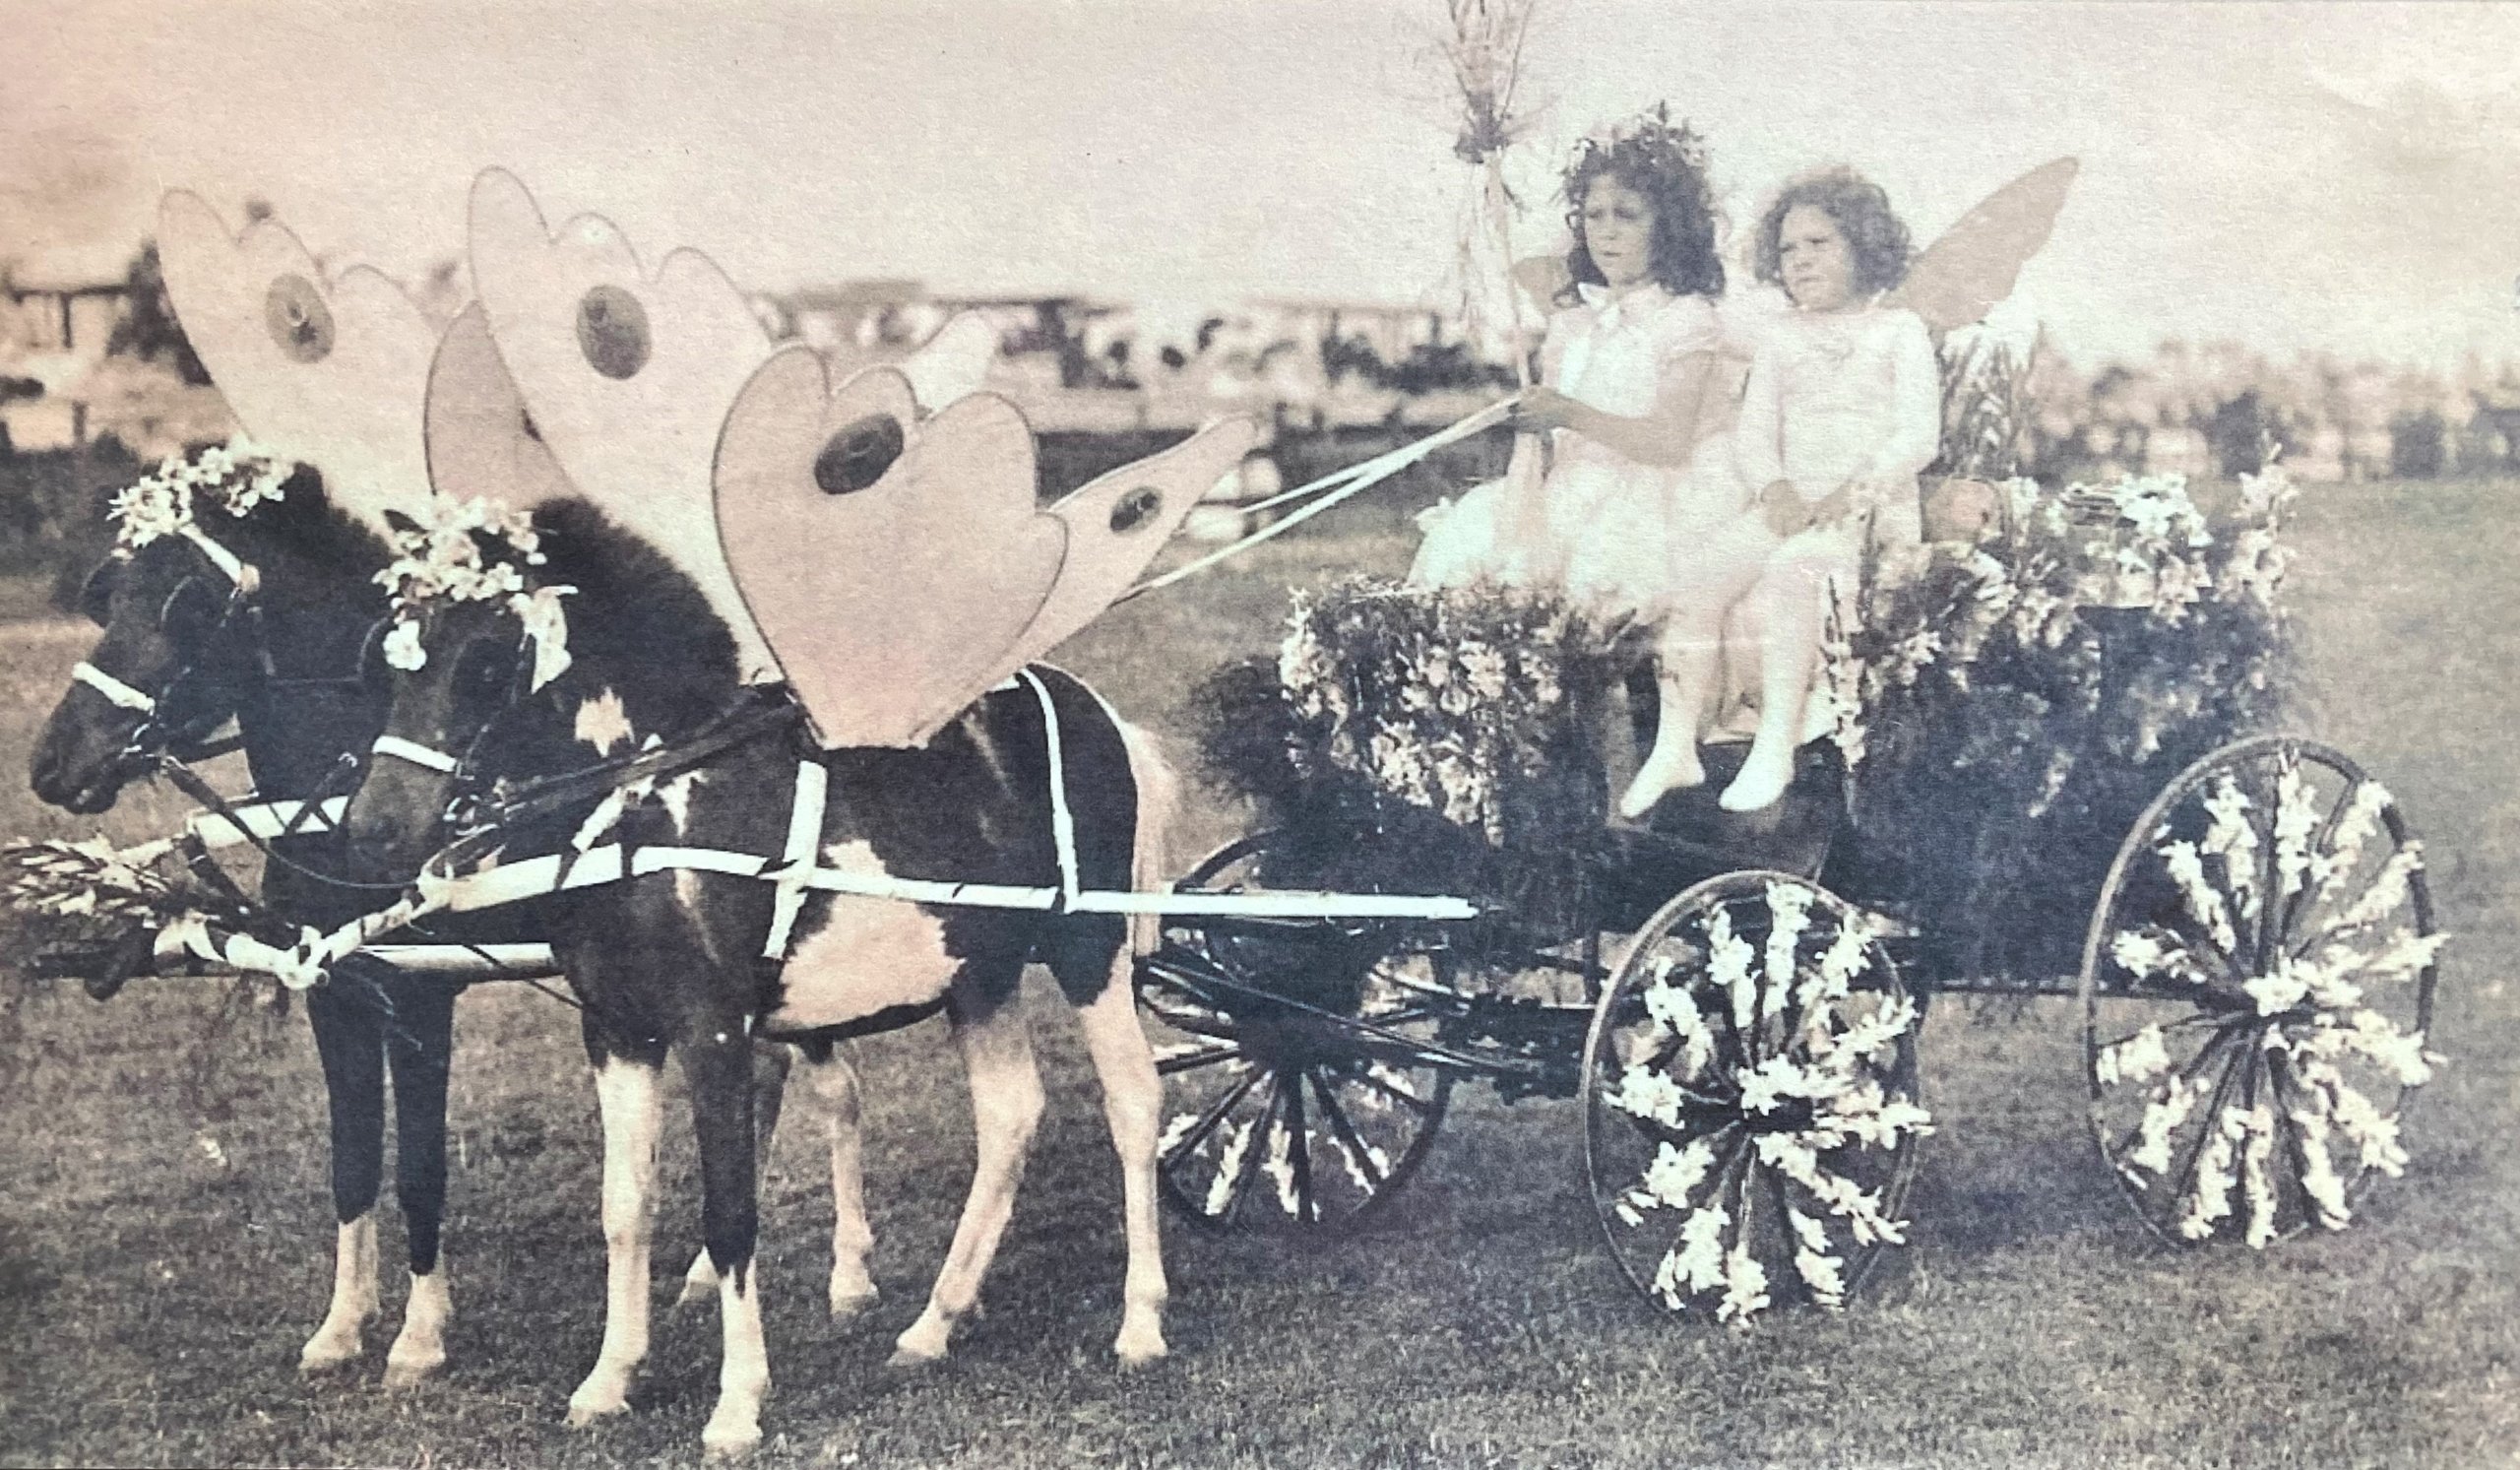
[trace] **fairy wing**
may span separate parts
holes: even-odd
[[[161,201],[157,237],[168,295],[188,339],[245,432],[272,450],[321,470],[332,501],[375,526],[388,508],[421,512],[431,496],[422,425],[430,363],[440,336],[417,305],[392,281],[366,266],[328,276],[293,233],[274,220],[260,220],[233,235],[214,209],[190,192],[172,191]]]
[[[488,498],[521,508],[576,491],[540,434],[498,352],[482,308],[476,301],[460,314],[440,341],[429,374],[424,420],[424,441],[430,481],[439,493],[458,499]]]
[[[962,312],[953,317],[925,343],[896,366],[909,381],[920,413],[931,414],[983,389],[989,366],[997,354],[1000,339],[997,329],[977,313]]]
[[[922,419],[912,380],[897,368],[869,368],[833,387],[820,354],[798,346],[777,353],[750,378],[725,419],[716,455],[716,517],[743,598],[825,747],[917,745],[1011,667],[1006,654],[1040,611],[1060,571],[1064,534],[1060,520],[1035,512],[1034,439],[1021,411],[994,394],[968,394]]]
[[[1252,419],[1238,416],[1222,420],[1167,450],[1105,474],[1062,498],[1044,512],[1064,525],[1064,554],[1055,585],[989,683],[1041,657],[1101,615],[1131,586],[1172,537],[1191,510],[1258,442],[1258,427]]]
[[[1912,262],[1906,280],[1883,302],[1915,311],[1938,339],[1949,330],[1977,321],[2011,291],[2023,266],[2047,241],[2079,168],[2078,160],[2068,158],[2052,160],[2004,186],[1962,218]]]
[[[712,464],[721,428],[747,381],[773,352],[768,336],[740,292],[718,267],[695,250],[674,250],[650,274],[620,230],[601,217],[581,214],[552,231],[525,184],[495,167],[481,172],[472,190],[469,256],[491,338],[542,441],[575,488],[686,571],[733,634],[747,671],[766,670],[774,661],[738,593],[712,509]]]

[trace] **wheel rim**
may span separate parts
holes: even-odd
[[[1166,1079],[1166,1123],[1159,1145],[1159,1183],[1169,1205],[1195,1223],[1214,1230],[1333,1232],[1361,1223],[1379,1211],[1420,1166],[1433,1140],[1452,1090],[1450,1074],[1398,1057],[1362,1055],[1354,1036],[1294,1009],[1228,1012],[1158,982],[1141,988],[1147,1009],[1160,1027],[1157,1066]],[[1351,1000],[1341,1008],[1401,1036],[1432,1041],[1436,1023],[1419,998],[1424,989],[1448,984],[1441,956],[1401,954],[1372,956],[1332,988]],[[1265,988],[1274,970],[1321,962],[1325,955],[1184,922],[1171,927],[1166,939],[1230,975]],[[1264,833],[1223,848],[1176,886],[1225,893],[1257,887],[1271,848]]]
[[[1842,1308],[1886,1246],[1904,1243],[1903,1203],[1919,1139],[1932,1128],[1917,1095],[1916,1034],[1922,1019],[1866,915],[1805,880],[1780,871],[1729,873],[1683,892],[1641,929],[1598,1006],[1583,1059],[1588,1181],[1612,1256],[1636,1290],[1672,1312],[1743,1323],[1776,1304]]]
[[[2422,846],[2387,791],[2338,751],[2309,741],[2266,736],[2214,751],[2174,781],[2137,822],[2111,867],[2086,939],[2081,976],[2091,1125],[2097,1145],[2132,1208],[2160,1239],[2182,1246],[2236,1238],[2259,1249],[2314,1226],[2342,1230],[2376,1177],[2401,1173],[2408,1159],[2399,1134],[2404,1109],[2439,1058],[2427,1051],[2440,944],[2424,873]]]

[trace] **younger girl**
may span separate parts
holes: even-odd
[[[1458,586],[1479,582],[1556,588],[1600,617],[1661,617],[1679,585],[1674,528],[1706,515],[1686,504],[1700,399],[1711,377],[1719,330],[1711,299],[1724,286],[1701,146],[1695,134],[1658,109],[1578,148],[1563,181],[1575,242],[1543,348],[1544,383],[1519,399],[1514,419],[1520,435],[1508,475],[1420,519],[1428,528],[1410,575],[1419,585]],[[1722,513],[1738,514],[1738,491]]]
[[[1921,537],[1917,475],[1935,457],[1939,442],[1940,381],[1929,334],[1914,312],[1877,303],[1906,275],[1910,237],[1879,187],[1843,167],[1798,177],[1769,207],[1756,239],[1756,275],[1783,287],[1796,309],[1761,337],[1732,439],[1732,457],[1742,484],[1755,490],[1751,517],[1772,546],[1751,585],[1716,589],[1712,624],[1745,589],[1763,630],[1760,658],[1761,722],[1742,769],[1718,799],[1730,811],[1759,810],[1780,799],[1791,780],[1825,619],[1832,607],[1848,617],[1866,531],[1877,546],[1914,545]],[[1623,807],[1641,812],[1662,794],[1647,781],[1661,769],[1696,763],[1667,758],[1664,747],[1695,734],[1668,725]],[[1680,683],[1704,691],[1713,638],[1691,644],[1666,639],[1666,673],[1681,661]],[[1703,626],[1708,608],[1692,608]]]

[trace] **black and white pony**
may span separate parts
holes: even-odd
[[[616,1411],[648,1346],[649,1251],[662,1062],[678,1055],[688,1078],[703,1175],[705,1246],[720,1275],[724,1353],[718,1401],[703,1438],[710,1452],[740,1452],[755,1443],[768,1376],[756,1271],[755,1131],[744,1057],[756,1034],[803,1043],[814,1089],[835,1104],[835,1302],[860,1292],[870,1235],[848,1218],[856,1195],[855,1080],[830,1042],[945,1011],[968,1067],[977,1144],[976,1180],[924,1310],[898,1339],[896,1361],[936,1360],[970,1311],[1001,1235],[1044,1100],[1017,991],[1027,962],[1041,961],[1078,1012],[1123,1170],[1128,1259],[1116,1354],[1134,1364],[1166,1352],[1155,1171],[1161,1084],[1132,1001],[1130,922],[1119,916],[946,906],[817,890],[795,908],[783,961],[763,957],[781,906],[778,883],[682,866],[644,872],[630,861],[623,880],[579,890],[552,939],[583,1009],[605,1136],[602,1212],[608,1258],[606,1324],[597,1364],[570,1401],[574,1424]],[[817,751],[796,720],[774,725],[589,820],[577,841],[794,858],[868,879],[1058,888],[1066,844],[1080,888],[1121,890],[1154,873],[1172,783],[1150,744],[1069,674],[1041,667],[987,695],[921,748]],[[435,597],[406,603],[423,662],[399,681],[385,746],[346,814],[353,855],[371,876],[412,875],[448,836],[446,814],[468,795],[571,770],[614,749],[687,740],[744,700],[732,638],[686,576],[584,501],[551,501],[533,512],[539,566],[500,535],[469,532],[485,566],[516,565],[528,586],[571,589],[538,630],[516,597]],[[820,824],[790,831],[799,782],[827,783]],[[539,682],[552,666],[551,638],[565,638],[566,671]]]
[[[327,499],[319,475],[300,468],[274,498],[235,516],[203,504],[192,534],[163,534],[136,548],[118,548],[94,571],[82,595],[82,610],[104,631],[42,731],[32,760],[32,788],[46,802],[82,813],[105,810],[127,785],[234,717],[257,792],[303,799],[351,789],[344,758],[365,751],[386,719],[390,682],[374,651],[389,609],[374,575],[390,560],[384,541]],[[348,1364],[361,1353],[363,1323],[380,1311],[377,1226],[387,1076],[391,1072],[397,1130],[397,1195],[407,1225],[410,1286],[403,1323],[387,1357],[387,1382],[410,1383],[442,1366],[452,1306],[439,1243],[445,1196],[445,1118],[455,988],[442,981],[407,981],[386,973],[309,991],[307,1005],[329,1098],[332,1192],[339,1229],[331,1306],[299,1357],[309,1373]],[[316,831],[279,838],[265,866],[262,902],[286,921],[326,928],[378,904],[380,896],[325,879],[342,865],[340,837]]]

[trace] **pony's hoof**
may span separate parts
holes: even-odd
[[[1168,1355],[1168,1347],[1162,1334],[1161,1328],[1137,1332],[1124,1330],[1114,1344],[1114,1353],[1122,1369],[1142,1368],[1162,1360]]]
[[[600,1372],[579,1387],[571,1396],[566,1421],[568,1428],[580,1430],[587,1429],[601,1420],[627,1411],[628,1374],[605,1374]]]
[[[762,1437],[757,1418],[715,1414],[704,1429],[702,1437],[704,1461],[719,1462],[748,1458],[757,1447]]]
[[[900,1335],[888,1366],[897,1370],[912,1370],[925,1367],[941,1361],[946,1357],[952,1334],[951,1322],[931,1310],[920,1317]]]
[[[719,1292],[715,1278],[703,1280],[697,1277],[691,1277],[684,1280],[673,1305],[676,1310],[694,1310],[710,1305],[716,1301]]]
[[[346,1331],[321,1330],[304,1345],[299,1358],[299,1370],[302,1374],[313,1376],[339,1372],[352,1366],[361,1357],[362,1347],[358,1330],[352,1328]]]
[[[415,1388],[437,1374],[446,1361],[442,1351],[434,1354],[389,1354],[382,1385],[390,1390],[396,1390]]]
[[[871,1282],[850,1286],[835,1281],[830,1288],[828,1302],[830,1317],[837,1321],[850,1320],[860,1316],[877,1304],[880,1295],[878,1289]]]

